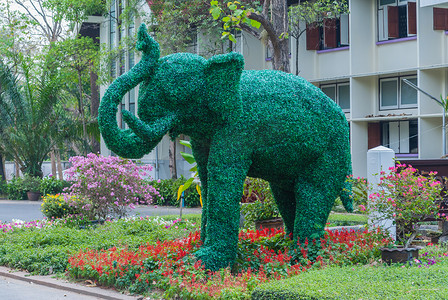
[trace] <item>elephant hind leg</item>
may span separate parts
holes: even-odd
[[[330,181],[319,181],[311,182],[307,180],[298,180],[295,185],[296,197],[296,211],[294,227],[294,240],[303,243],[307,239],[309,240],[318,239],[323,236],[326,222],[330,213],[339,190],[332,187]]]
[[[296,205],[295,194],[293,191],[285,190],[279,185],[272,183],[270,183],[271,190],[278,207],[280,213],[283,219],[285,226],[285,231],[287,236],[294,232],[294,223],[296,212]]]

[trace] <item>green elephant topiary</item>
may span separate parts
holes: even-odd
[[[182,133],[190,136],[194,156],[197,162],[204,203],[201,234],[204,244],[196,254],[210,270],[215,270],[233,264],[236,256],[239,226],[239,205],[246,176],[262,178],[268,181],[285,224],[287,234],[292,233],[294,241],[303,242],[307,239],[320,238],[335,199],[340,196],[347,211],[353,210],[350,194],[350,185],[346,178],[351,172],[351,164],[348,123],[341,109],[319,89],[300,77],[277,71],[243,71],[244,59],[238,52],[215,56],[207,60],[197,55],[186,53],[179,53],[160,58],[159,45],[146,33],[146,28],[143,24],[138,31],[137,49],[143,52],[142,60],[125,74],[117,78],[106,91],[99,108],[99,123],[102,135],[107,146],[118,155],[129,158],[139,158],[151,151],[168,131],[173,138]],[[119,128],[116,121],[117,107],[124,94],[140,83],[138,106],[138,118],[123,109],[122,115],[129,128],[124,130]]]

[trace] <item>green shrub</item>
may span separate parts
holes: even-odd
[[[64,180],[60,180],[53,176],[49,177],[44,177],[41,182],[40,185],[40,191],[42,195],[46,195],[48,194],[53,195],[62,193],[64,188],[71,186],[70,182]]]
[[[179,206],[179,200],[177,199],[177,195],[179,187],[184,184],[188,180],[183,177],[176,179],[169,179],[163,180],[151,181],[148,183],[159,191],[160,196],[154,198],[154,204],[160,205]],[[189,189],[184,191],[185,207],[196,207],[200,206],[200,197],[196,189],[197,183],[193,182]]]
[[[259,178],[246,177],[243,190],[243,195],[240,203],[252,203],[257,201],[263,201],[261,202],[272,200],[273,202],[273,196],[270,187],[269,182]]]
[[[22,179],[23,179],[23,188],[27,193],[28,191],[35,192],[40,192],[40,185],[42,180],[40,177],[34,176],[27,174],[25,174]]]
[[[2,180],[2,176],[0,176],[0,195],[6,195],[6,186],[7,186],[5,181]]]
[[[288,279],[264,284],[256,288],[252,294],[254,300],[261,299],[265,300],[274,299],[363,299],[445,299],[448,294],[448,260],[444,259],[434,265],[427,267],[406,267],[401,265],[373,267],[369,266],[331,267],[325,269],[310,271]]]
[[[0,231],[0,265],[27,270],[35,274],[48,274],[65,272],[70,254],[86,248],[99,250],[114,247],[128,247],[128,249],[135,249],[147,243],[154,244],[158,241],[180,238],[188,235],[190,231],[196,231],[200,224],[193,225],[189,222],[167,221],[161,217],[149,218],[136,217],[136,218],[121,219],[114,222],[105,222],[104,225],[87,227],[83,229],[67,226],[64,219],[59,219],[41,229],[26,226],[5,232]],[[189,220],[187,215],[183,220]]]
[[[26,191],[24,187],[23,179],[20,177],[13,177],[7,184],[6,188],[6,192],[8,196],[8,199],[15,200],[26,200],[27,198]]]
[[[49,219],[54,218],[62,218],[69,215],[76,214],[80,214],[81,212],[77,207],[79,205],[70,205],[71,203],[81,201],[77,197],[71,196],[67,196],[67,201],[62,194],[51,195],[47,194],[46,196],[42,197],[43,202],[41,206],[42,213]]]

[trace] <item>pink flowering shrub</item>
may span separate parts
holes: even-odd
[[[383,170],[380,175],[379,192],[375,193],[369,195],[369,210],[373,212],[378,212],[371,215],[374,221],[380,221],[388,219],[394,219],[397,227],[397,240],[404,245],[408,247],[416,235],[420,222],[424,219],[430,217],[436,217],[439,209],[439,204],[442,199],[441,192],[443,188],[440,182],[435,179],[437,172],[430,172],[428,176],[423,176],[418,173],[418,170],[409,165],[402,164],[390,168],[390,173],[386,174]]]
[[[107,157],[90,153],[87,157],[79,156],[71,157],[69,161],[72,163],[72,167],[67,170],[68,180],[75,182],[66,191],[66,198],[75,195],[82,198],[85,201],[77,202],[70,201],[70,205],[82,205],[81,209],[92,219],[100,218],[105,219],[107,215],[112,214],[117,215],[121,217],[126,215],[126,210],[135,208],[135,204],[148,204],[152,203],[153,197],[158,195],[158,191],[153,186],[149,185],[142,180],[140,176],[146,176],[148,171],[152,169],[151,165],[138,166],[129,160],[111,156]]]

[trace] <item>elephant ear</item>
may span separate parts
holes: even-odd
[[[238,118],[242,112],[242,102],[240,92],[240,82],[241,76],[244,66],[244,59],[242,55],[238,53],[233,52],[227,54],[214,56],[206,62],[204,71],[209,109],[221,116],[226,120],[233,117]]]

